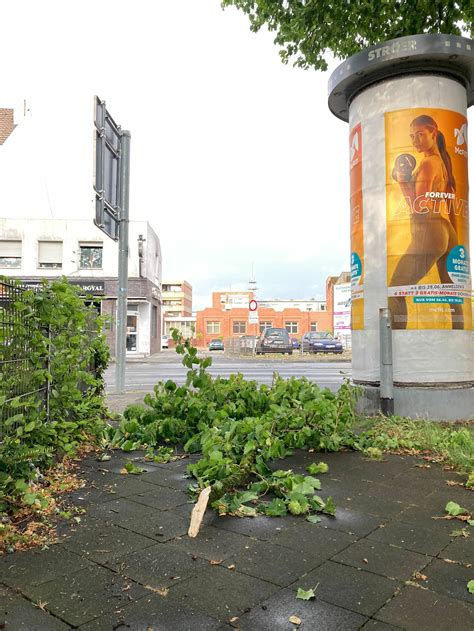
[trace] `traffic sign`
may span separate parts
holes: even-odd
[[[249,318],[248,320],[249,324],[257,324],[259,323],[259,319],[258,312],[256,311],[249,311]]]
[[[94,175],[94,186],[96,201],[96,214],[94,222],[103,232],[116,241],[119,239],[120,210],[120,172],[122,155],[122,136],[121,129],[115,122],[106,108],[105,102],[95,96],[94,100],[95,150]]]
[[[258,307],[258,304],[256,300],[255,299],[251,299],[249,303],[249,311],[253,312],[257,311]]]

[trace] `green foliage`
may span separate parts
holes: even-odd
[[[470,580],[467,584],[467,590],[470,592],[468,593],[474,594],[474,580]]]
[[[107,427],[106,434],[109,445],[127,451],[146,447],[149,455],[155,453],[172,455],[170,444],[181,444],[188,453],[201,452],[201,459],[188,466],[188,471],[198,482],[193,492],[211,485],[210,503],[222,514],[253,516],[259,514],[280,516],[288,513],[309,515],[322,511],[332,516],[336,509],[330,497],[325,501],[314,492],[321,488],[320,481],[311,475],[296,475],[291,470],[271,472],[266,463],[290,454],[294,448],[334,451],[353,444],[355,438],[351,429],[354,419],[355,390],[345,383],[337,394],[319,388],[305,378],[284,380],[276,372],[271,386],[259,385],[254,381],[246,381],[240,373],[226,378],[212,378],[207,371],[212,358],[199,358],[192,344],[173,331],[177,352],[183,356],[182,362],[188,369],[186,384],[180,387],[173,381],[159,382],[145,398],[145,405],[127,407],[118,428]],[[314,471],[323,472],[328,468],[321,462]],[[268,493],[274,498],[269,502],[259,499]]]
[[[257,32],[263,27],[276,34],[274,42],[280,49],[280,57],[285,64],[292,60],[295,66],[327,70],[327,57],[331,55],[343,59],[359,51],[363,48],[393,38],[423,33],[461,34],[461,28],[472,35],[474,19],[474,5],[471,0],[450,1],[440,0],[422,0],[418,1],[382,0],[378,3],[371,0],[361,0],[357,2],[338,0],[329,3],[314,0],[221,0],[223,8],[233,6],[243,11],[249,18],[252,31]]]
[[[445,511],[449,514],[447,515],[458,517],[456,516],[463,515],[468,514],[468,513],[467,509],[463,508],[458,504],[455,502],[451,501],[446,504]]]
[[[407,451],[411,452],[430,451],[454,466],[460,471],[469,474],[474,471],[474,432],[472,426],[459,424],[455,425],[422,420],[415,420],[398,416],[394,416],[389,418],[381,417],[370,419],[361,427],[361,431],[355,444],[356,448],[370,455],[376,449],[382,451]]]
[[[313,463],[306,468],[307,472],[311,474],[312,475],[316,475],[320,473],[324,473],[328,472],[328,468],[329,469],[327,464],[323,462],[318,462],[320,463]]]
[[[314,589],[304,590],[303,589],[299,587],[297,591],[296,599],[307,600],[309,600],[315,598],[315,593]]]
[[[31,492],[31,486],[41,479],[41,471],[63,456],[73,454],[79,445],[102,430],[106,413],[103,397],[104,384],[103,375],[109,359],[109,352],[102,333],[102,322],[94,308],[85,305],[77,290],[63,278],[49,284],[45,282],[37,291],[26,290],[19,292],[14,306],[19,318],[11,322],[11,312],[5,308],[0,309],[1,319],[11,324],[0,328],[0,351],[3,367],[0,372],[0,418],[5,419],[0,425],[0,511],[11,512],[25,504],[42,509],[44,503],[40,495]],[[27,368],[24,361],[11,361],[25,353],[28,348]],[[4,279],[11,285],[12,279]]]

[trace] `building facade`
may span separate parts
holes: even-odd
[[[249,301],[255,297],[252,291],[246,292],[213,292],[212,297],[212,306],[196,313],[196,339],[199,346],[207,346],[212,339],[220,338],[225,340],[231,338],[237,338],[243,335],[258,335],[267,327],[286,328],[291,336],[299,338],[308,331],[333,331],[333,314],[327,310],[327,301],[314,299],[306,300],[258,300],[258,324],[249,322]],[[326,286],[332,295],[332,284]]]
[[[116,317],[118,286],[118,244],[105,235],[89,220],[31,219],[0,219],[0,275],[16,278],[31,286],[38,284],[44,279],[52,279],[63,276],[83,290],[84,295],[93,295],[102,315],[107,316],[106,335],[113,357],[115,353]],[[162,259],[159,239],[148,223],[131,221],[129,225],[129,275],[127,317],[127,356],[145,356],[159,351],[161,347],[161,279]]]
[[[164,316],[169,318],[182,317],[188,317],[192,316],[192,287],[186,280],[180,280],[176,281],[162,281],[162,304]]]

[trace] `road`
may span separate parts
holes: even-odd
[[[216,353],[212,355],[213,363],[208,370],[211,375],[216,376],[227,377],[232,373],[242,373],[246,379],[255,380],[260,383],[271,384],[273,372],[278,371],[282,377],[287,378],[294,376],[299,377],[303,376],[323,387],[327,387],[334,391],[340,386],[344,378],[351,376],[351,362],[298,361],[270,359],[252,359],[232,358]],[[158,381],[171,379],[181,384],[185,381],[187,369],[182,366],[180,357],[173,352],[166,352],[161,359],[155,361],[148,359],[141,361],[127,362],[126,368],[125,385],[126,391],[149,391]],[[115,364],[112,364],[106,372],[107,390],[112,393],[115,389]]]

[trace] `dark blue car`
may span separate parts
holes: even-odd
[[[337,339],[333,337],[331,333],[325,332],[307,332],[302,339],[302,348],[303,352],[324,353],[332,353],[341,354],[343,351],[342,343]]]

